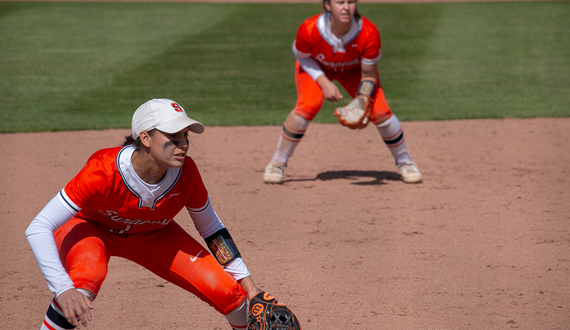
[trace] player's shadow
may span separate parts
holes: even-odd
[[[285,180],[284,182],[316,181],[319,180],[324,181],[341,179],[355,181],[350,183],[356,185],[382,185],[387,183],[384,181],[402,181],[401,177],[398,173],[386,171],[371,171],[349,170],[343,171],[330,171],[319,173],[314,179],[297,179]]]

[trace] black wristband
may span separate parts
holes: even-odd
[[[375,83],[371,81],[367,80],[365,80],[360,82],[358,89],[357,95],[364,95],[369,97],[372,98],[372,94],[374,93],[375,89]]]
[[[231,236],[226,228],[223,228],[205,239],[207,245],[211,252],[217,260],[221,265],[225,265],[229,263],[238,257],[241,257],[240,253]]]

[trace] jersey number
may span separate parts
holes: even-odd
[[[117,234],[124,234],[129,231],[132,227],[131,225],[124,225],[120,230],[118,229],[109,229],[110,232]]]

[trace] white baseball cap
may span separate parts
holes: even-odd
[[[157,129],[163,132],[172,134],[180,131],[187,127],[194,133],[201,134],[205,129],[203,124],[188,117],[184,109],[175,101],[168,99],[152,99],[141,105],[135,112],[132,118],[132,137],[136,140],[142,131],[149,131],[153,129]]]

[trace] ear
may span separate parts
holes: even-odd
[[[330,0],[324,0],[323,2],[323,6],[327,12],[331,12],[332,10],[330,2]]]
[[[151,136],[146,131],[142,131],[139,136],[141,141],[142,145],[148,148],[150,148],[150,142]]]

